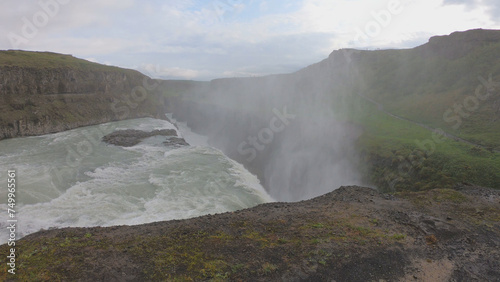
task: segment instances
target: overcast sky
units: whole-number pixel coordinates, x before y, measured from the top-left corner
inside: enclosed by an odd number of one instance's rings
[[[396,48],[410,48],[426,43],[431,36],[477,28],[500,29],[500,5],[497,0],[296,0],[287,1],[267,0],[92,0],[0,0],[0,49],[17,49],[63,53],[97,62],[141,70],[151,76],[163,78],[205,80],[221,77],[246,76],[257,76],[274,73],[289,73],[326,58],[333,50],[343,48],[373,49]]]

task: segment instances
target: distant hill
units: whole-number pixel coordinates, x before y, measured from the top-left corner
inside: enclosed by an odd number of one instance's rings
[[[356,90],[384,106],[387,111],[446,131],[479,144],[496,149],[500,149],[500,55],[500,31],[488,30],[474,30],[465,32],[457,32],[447,36],[434,37],[426,44],[410,50],[393,50],[355,53],[352,57],[360,83]]]
[[[0,51],[0,67],[16,67],[44,69],[65,68],[69,68],[75,70],[86,71],[107,71],[137,73],[136,71],[123,69],[118,67],[99,64],[82,59],[77,58],[70,55],[48,52],[36,52],[16,50]]]

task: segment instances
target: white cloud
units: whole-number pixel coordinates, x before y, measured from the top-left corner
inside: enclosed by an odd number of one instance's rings
[[[96,63],[100,63],[99,62],[96,58],[84,58],[85,60]]]
[[[192,79],[198,77],[200,74],[200,72],[196,70],[179,68],[180,67],[161,67],[160,65],[150,64],[143,64],[141,67],[137,68],[138,70],[152,78],[178,79]]]
[[[442,5],[442,1],[430,0],[380,0],[367,2],[343,0],[339,1],[315,0],[306,0],[301,10],[295,14],[297,22],[301,23],[301,30],[306,33],[311,32],[319,32],[330,33],[332,36],[330,50],[348,47],[353,48],[371,48],[406,47],[403,42],[425,40],[430,36],[438,34],[448,34],[454,31],[464,30],[481,27],[486,28],[500,28],[499,23],[492,20],[488,15],[487,6],[480,6],[475,9],[466,9],[462,7]],[[399,7],[400,13],[391,13],[392,7]],[[365,36],[360,39],[360,30]]]
[[[274,72],[290,72],[325,58],[332,50],[346,47],[363,48],[413,47],[417,44],[426,42],[429,36],[474,28],[500,28],[499,20],[492,16],[495,0],[400,0],[403,12],[390,15],[390,21],[387,25],[375,17],[384,16],[392,0],[298,0],[281,3],[261,0],[245,1],[209,1],[191,0],[183,1],[91,0],[85,1],[69,0],[68,4],[60,6],[56,15],[31,38],[20,44],[20,49],[45,50],[93,58],[99,61],[110,61],[119,66],[142,65],[149,62],[160,63],[163,76],[196,79],[238,74],[245,75],[266,74]],[[1,0],[0,5],[0,34],[6,35],[11,32],[22,34],[24,22],[22,18],[32,19],[34,14],[42,9],[38,1]],[[0,49],[8,49],[12,46],[7,36],[1,36]],[[220,9],[216,3],[229,3]],[[359,32],[369,35],[360,40]],[[62,0],[40,0],[46,3]]]

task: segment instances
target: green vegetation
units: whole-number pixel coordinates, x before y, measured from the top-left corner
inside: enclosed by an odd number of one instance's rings
[[[67,68],[85,71],[95,71],[118,72],[134,72],[136,71],[95,63],[74,57],[70,55],[61,54],[49,52],[32,52],[12,50],[0,51],[0,67],[5,67],[12,66],[26,68],[39,68],[43,69],[60,68]]]
[[[116,259],[116,265],[120,264],[121,259],[127,260],[131,259],[142,263],[147,262],[140,270],[141,276],[148,280],[189,281],[205,280],[216,281],[223,281],[245,277],[254,273],[266,276],[270,276],[282,267],[287,268],[288,264],[280,260],[260,262],[240,262],[239,254],[228,251],[220,252],[221,248],[230,250],[239,246],[246,246],[252,249],[253,256],[257,253],[272,259],[272,254],[293,251],[294,257],[288,259],[290,264],[295,259],[305,258],[322,266],[327,266],[333,258],[333,248],[340,245],[354,247],[368,245],[374,246],[389,245],[394,241],[406,238],[404,234],[392,234],[381,228],[370,226],[368,219],[362,217],[340,218],[336,220],[317,222],[304,225],[299,228],[300,232],[284,240],[288,230],[283,225],[283,221],[268,221],[265,230],[275,230],[263,232],[255,223],[247,222],[241,227],[232,227],[243,232],[243,236],[236,236],[231,233],[208,231],[187,232],[174,230],[164,235],[145,236],[139,235],[119,242],[101,238],[83,230],[75,233],[67,232],[62,236],[48,238],[38,241],[25,241],[19,249],[17,279],[30,281],[67,280],[65,273],[75,277],[81,276],[92,263],[91,256],[118,252],[126,255]],[[7,274],[4,267],[0,272],[0,279],[5,279]],[[71,254],[70,258],[60,254]],[[1,251],[8,246],[4,245]]]
[[[279,268],[275,265],[267,262],[263,265],[262,269],[265,274],[269,274],[277,270]]]
[[[431,205],[434,203],[438,204],[447,202],[448,203],[460,204],[468,201],[466,196],[459,192],[455,190],[449,189],[434,189],[429,191],[415,192],[408,192],[408,191],[396,193],[396,195],[402,197],[411,201],[415,205],[420,207],[424,207],[427,205]]]
[[[321,223],[315,223],[317,224],[313,224],[312,227],[315,228],[324,228],[324,225]]]
[[[354,97],[346,101],[350,103],[350,107],[358,110],[347,113],[341,111],[341,118],[354,124],[363,129],[363,133],[357,144],[358,149],[361,154],[361,162],[366,165],[361,167],[367,177],[366,181],[373,183],[386,192],[405,191],[418,191],[439,188],[451,188],[458,183],[470,183],[490,187],[500,187],[500,153],[492,152],[442,136],[415,124],[389,115],[379,110],[377,106],[360,97]]]
[[[452,34],[451,36],[432,39],[430,43],[414,49],[404,50],[363,51],[353,54],[354,65],[352,74],[353,86],[338,93],[344,102],[333,105],[342,120],[353,123],[364,131],[357,145],[362,155],[361,163],[368,165],[363,168],[367,180],[385,191],[426,190],[436,188],[450,188],[459,183],[468,183],[496,188],[500,188],[500,103],[500,81],[500,36],[498,31],[479,31]],[[429,128],[435,128],[479,145],[475,146],[432,133]]]
[[[429,52],[425,56],[421,55],[428,46],[419,47],[420,51],[414,49],[408,50],[393,50],[370,52],[363,52],[361,61],[357,67],[359,77],[363,82],[355,90],[383,105],[384,109],[394,114],[435,127],[468,140],[490,147],[500,149],[500,106],[497,102],[499,98],[498,86],[500,82],[500,58],[497,53],[500,48],[500,41],[491,43],[486,40],[478,43],[469,43],[456,42],[456,44],[470,44],[471,50],[465,55],[448,58],[442,54]],[[490,80],[494,89],[490,89],[491,94],[487,96],[487,92],[484,82]],[[436,43],[434,49],[450,48]],[[459,114],[459,107],[463,113]]]
[[[392,239],[397,240],[402,240],[406,238],[406,235],[404,234],[395,234],[391,236]]]
[[[17,267],[16,278],[20,281],[59,281],[64,279],[61,273],[68,271],[74,272],[76,276],[81,275],[85,270],[78,266],[85,260],[87,255],[84,250],[91,248],[106,250],[112,248],[109,240],[98,240],[100,241],[91,240],[86,236],[80,237],[68,234],[68,237],[60,237],[48,238],[42,242],[31,244],[23,244],[17,247]],[[9,274],[5,272],[7,268],[3,267],[0,271],[0,280],[5,281]],[[59,256],[63,253],[74,253],[70,261]],[[2,246],[8,247],[6,244]]]

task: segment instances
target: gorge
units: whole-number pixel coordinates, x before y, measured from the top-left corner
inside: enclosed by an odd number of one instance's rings
[[[473,30],[431,38],[428,43],[412,49],[370,51],[347,49],[334,51],[327,59],[293,73],[259,77],[215,79],[209,82],[159,80],[150,78],[136,71],[91,63],[71,56],[44,52],[0,51],[0,139],[5,148],[18,148],[20,155],[30,151],[30,142],[38,138],[44,142],[32,149],[38,161],[27,165],[34,170],[47,165],[64,167],[64,156],[56,163],[44,162],[44,149],[60,154],[56,145],[67,140],[77,146],[85,134],[67,130],[91,131],[97,145],[71,169],[72,181],[64,186],[80,198],[80,206],[97,217],[80,216],[62,212],[73,207],[53,192],[45,203],[24,210],[25,214],[34,218],[50,202],[60,208],[47,213],[57,227],[59,215],[75,222],[92,221],[91,227],[53,229],[30,234],[20,240],[18,257],[20,279],[57,280],[92,279],[113,281],[142,280],[250,280],[321,281],[333,277],[339,281],[374,280],[493,280],[499,278],[500,198],[500,93],[497,86],[500,79],[500,32],[493,30]],[[209,147],[174,146],[149,135],[174,130],[167,123],[167,119],[206,137]],[[126,140],[127,149],[99,143],[103,135],[142,129],[144,139]],[[83,204],[88,199],[105,199],[110,205],[127,211],[126,216],[113,218],[99,215],[99,203]],[[43,172],[40,178],[34,173],[26,185],[36,186],[38,181],[54,184],[55,178]],[[1,150],[2,166],[16,165],[8,151]],[[179,207],[174,217],[156,217],[157,213],[169,214],[165,206]],[[208,215],[184,220],[170,220],[202,215],[193,213],[198,208]],[[176,183],[179,195],[162,189]],[[126,204],[117,204],[116,196],[125,196]],[[219,199],[224,209],[211,209]],[[0,279],[11,278],[2,267]],[[9,246],[0,246],[0,253],[7,253]],[[186,182],[191,173],[200,176]],[[243,169],[242,165],[256,176],[260,182]],[[134,226],[115,226],[120,224],[142,224]],[[456,141],[451,135],[468,142]],[[231,185],[220,185],[220,179]],[[41,135],[56,132],[61,135]]]

